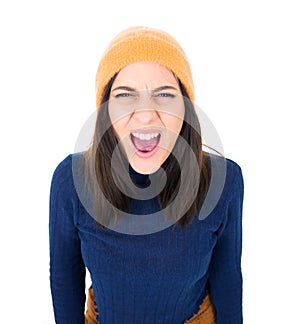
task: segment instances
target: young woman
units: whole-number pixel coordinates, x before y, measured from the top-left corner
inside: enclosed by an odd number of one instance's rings
[[[113,39],[100,61],[96,78],[96,93],[97,117],[93,139],[88,151],[70,155],[60,163],[53,175],[50,199],[50,279],[55,319],[58,324],[96,323],[107,324],[163,323],[170,324],[192,323],[207,324],[242,324],[242,274],[241,269],[243,181],[241,169],[236,163],[217,154],[210,154],[202,150],[202,141],[198,119],[194,107],[194,90],[191,72],[185,53],[175,39],[163,31],[144,27],[133,27],[122,32]],[[86,267],[90,273],[92,285],[89,289],[86,312],[85,279]]]

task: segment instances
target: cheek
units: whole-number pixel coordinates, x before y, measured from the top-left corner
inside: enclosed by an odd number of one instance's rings
[[[124,136],[124,124],[121,119],[120,121],[112,123],[112,126],[115,134],[118,139],[119,140],[123,138]]]
[[[165,127],[172,132],[176,133],[177,135],[179,134],[182,127],[185,113],[185,109],[184,104],[180,99],[180,102],[173,102],[173,104],[167,105],[160,107],[159,112],[160,118]]]
[[[124,119],[120,119],[115,112],[113,108],[112,110],[110,106],[108,110],[108,111],[111,124],[114,132],[116,136],[119,140],[123,137],[124,127],[125,122]]]
[[[169,131],[178,135],[179,134],[183,124],[183,118],[180,118],[173,116],[165,114],[161,114],[161,119],[164,124],[164,125]]]

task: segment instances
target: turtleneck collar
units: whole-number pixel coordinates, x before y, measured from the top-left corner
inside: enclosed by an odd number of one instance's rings
[[[129,163],[129,173],[134,183],[139,187],[148,187],[150,184],[149,174],[144,174],[138,173],[136,170],[135,171]]]

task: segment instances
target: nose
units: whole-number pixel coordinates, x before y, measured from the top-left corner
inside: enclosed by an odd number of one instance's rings
[[[155,119],[157,115],[156,110],[152,109],[144,109],[140,110],[136,110],[134,114],[134,119],[140,123],[144,124],[148,124],[150,123]]]
[[[133,116],[136,121],[142,124],[148,124],[150,123],[157,118],[157,111],[154,106],[154,103],[151,101],[153,100],[142,100],[142,102],[140,102],[139,107],[135,109],[134,116]]]

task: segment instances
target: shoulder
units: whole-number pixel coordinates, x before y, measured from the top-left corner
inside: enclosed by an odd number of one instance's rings
[[[235,161],[229,158],[226,158],[222,156],[213,154],[208,154],[207,157],[209,159],[211,170],[211,185],[215,191],[222,191],[222,197],[226,199],[230,199],[234,195],[235,195],[237,191],[242,192],[244,186],[242,170],[241,166]]]
[[[72,175],[72,154],[70,154],[60,162],[59,163],[55,169],[53,173],[52,180],[52,186],[55,185],[59,185],[69,180]]]
[[[238,202],[239,205],[243,200],[244,194],[244,181],[241,166],[236,162],[228,158],[226,158],[226,163],[227,167],[226,174],[226,179],[224,187],[224,193],[228,198],[228,202]]]
[[[51,184],[51,191],[64,192],[69,191],[69,192],[74,190],[74,179],[73,174],[74,164],[75,166],[80,159],[81,162],[83,155],[82,153],[76,153],[74,154],[70,154],[65,157],[61,162],[59,162],[55,169],[53,173]]]
[[[239,182],[243,182],[243,178],[242,169],[240,165],[236,162],[228,158],[226,158],[226,162],[227,168],[226,172],[227,174],[226,178],[233,184],[235,184]]]
[[[220,172],[225,170],[228,179],[232,179],[231,178],[242,174],[242,169],[240,165],[235,161],[229,158],[225,158],[224,156],[213,154],[205,152],[205,157],[209,162],[212,168],[213,172],[217,172],[219,174]]]
[[[227,169],[231,171],[232,172],[241,173],[242,171],[242,169],[240,165],[235,161],[229,158],[226,158]]]
[[[240,165],[236,162],[228,158],[226,159],[227,163],[227,177],[232,185],[233,186],[235,186],[237,190],[242,191],[243,191],[244,183],[242,169]]]

